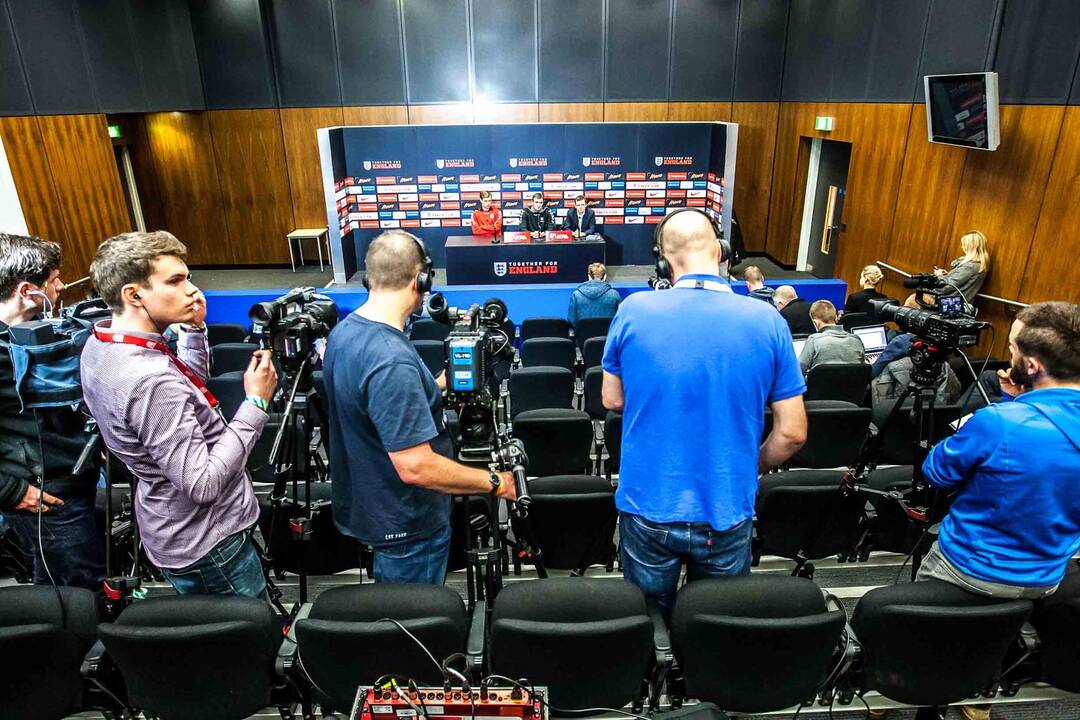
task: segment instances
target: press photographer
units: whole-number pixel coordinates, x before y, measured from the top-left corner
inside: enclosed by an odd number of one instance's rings
[[[86,403],[95,417],[106,446],[137,478],[134,506],[143,548],[179,594],[231,594],[267,598],[262,565],[248,534],[258,518],[258,506],[245,463],[268,418],[266,410],[276,387],[277,375],[267,350],[256,351],[244,375],[245,400],[228,423],[204,382],[209,370],[210,355],[204,322],[206,314],[205,299],[189,277],[185,246],[168,232],[129,233],[110,238],[98,248],[91,269],[94,284],[113,312],[111,320],[98,324],[82,355],[82,376]],[[162,332],[173,323],[180,323],[177,358],[167,349]]]
[[[1075,485],[1080,472],[1080,306],[1062,302],[1042,302],[1019,312],[1010,333],[1011,368],[1001,385],[1007,395],[1015,394],[1015,401],[998,403],[977,411],[956,434],[934,446],[922,467],[926,478],[934,486],[957,491],[957,495],[940,527],[939,537],[920,567],[918,579],[938,578],[978,594],[1004,598],[1040,598],[1052,594],[1064,577],[1069,560],[1080,550],[1080,496]]]
[[[330,335],[323,365],[330,419],[330,455],[335,523],[341,531],[374,548],[374,577],[378,582],[444,583],[450,543],[450,494],[493,493],[510,501],[516,498],[514,475],[471,468],[451,460],[452,447],[443,412],[444,374],[437,381],[427,369],[404,333],[406,319],[418,310],[435,277],[432,262],[423,241],[404,231],[386,231],[374,239],[366,252],[366,284],[370,290],[366,302],[337,325]]]
[[[0,234],[0,340],[6,346],[0,349],[0,509],[26,548],[34,547],[34,583],[43,584],[53,580],[57,585],[78,586],[99,591],[104,577],[104,556],[102,538],[94,526],[94,503],[100,465],[95,456],[77,474],[73,471],[91,435],[86,430],[87,417],[72,403],[36,408],[25,407],[18,391],[10,347],[14,341],[8,328],[39,319],[43,313],[52,313],[64,286],[59,277],[62,250],[58,244],[34,237]]]

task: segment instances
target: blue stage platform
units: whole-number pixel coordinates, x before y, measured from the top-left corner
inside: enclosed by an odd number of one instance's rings
[[[530,285],[471,285],[435,286],[435,290],[444,294],[451,306],[466,307],[473,303],[481,303],[489,298],[498,297],[506,303],[511,319],[518,323],[529,317],[566,317],[570,295],[578,284],[534,284]],[[254,303],[273,299],[285,293],[288,289],[268,289],[264,290],[205,290],[207,298],[208,322],[249,325],[248,311]],[[814,280],[791,280],[767,282],[768,286],[792,285],[800,297],[810,302],[826,298],[839,308],[843,306],[846,296],[846,282],[836,279],[818,279]],[[342,316],[356,309],[366,300],[367,291],[361,288],[348,287],[332,288],[320,291],[332,298],[337,304]],[[612,283],[622,297],[649,289],[644,282]],[[731,285],[735,292],[745,295],[747,291],[743,282],[735,282]]]

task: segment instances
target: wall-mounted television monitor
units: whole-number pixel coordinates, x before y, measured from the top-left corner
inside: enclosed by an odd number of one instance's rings
[[[930,142],[955,145],[975,149],[992,151],[998,147],[1000,141],[998,75],[992,71],[966,74],[928,75],[924,77],[928,134]]]

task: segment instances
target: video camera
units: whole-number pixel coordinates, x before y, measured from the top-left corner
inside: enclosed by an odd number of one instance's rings
[[[461,433],[460,452],[463,460],[480,460],[495,451],[495,407],[498,401],[500,381],[507,376],[513,353],[511,338],[504,327],[507,317],[507,305],[497,298],[488,299],[482,305],[475,304],[465,311],[449,306],[442,293],[432,293],[427,302],[427,308],[432,320],[453,326],[445,341],[447,363],[446,403],[458,412]]]
[[[316,293],[315,288],[296,288],[273,301],[257,303],[250,308],[249,316],[253,323],[251,337],[264,349],[270,349],[274,357],[282,366],[287,374],[295,373],[312,354],[317,340],[326,338],[338,319],[338,306],[327,296]]]

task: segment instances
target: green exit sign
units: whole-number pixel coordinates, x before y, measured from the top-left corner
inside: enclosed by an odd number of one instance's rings
[[[108,125],[108,133],[110,138],[117,139],[121,137],[121,130],[119,125]]]
[[[830,116],[817,116],[815,119],[815,130],[828,132],[833,130],[834,118]]]

